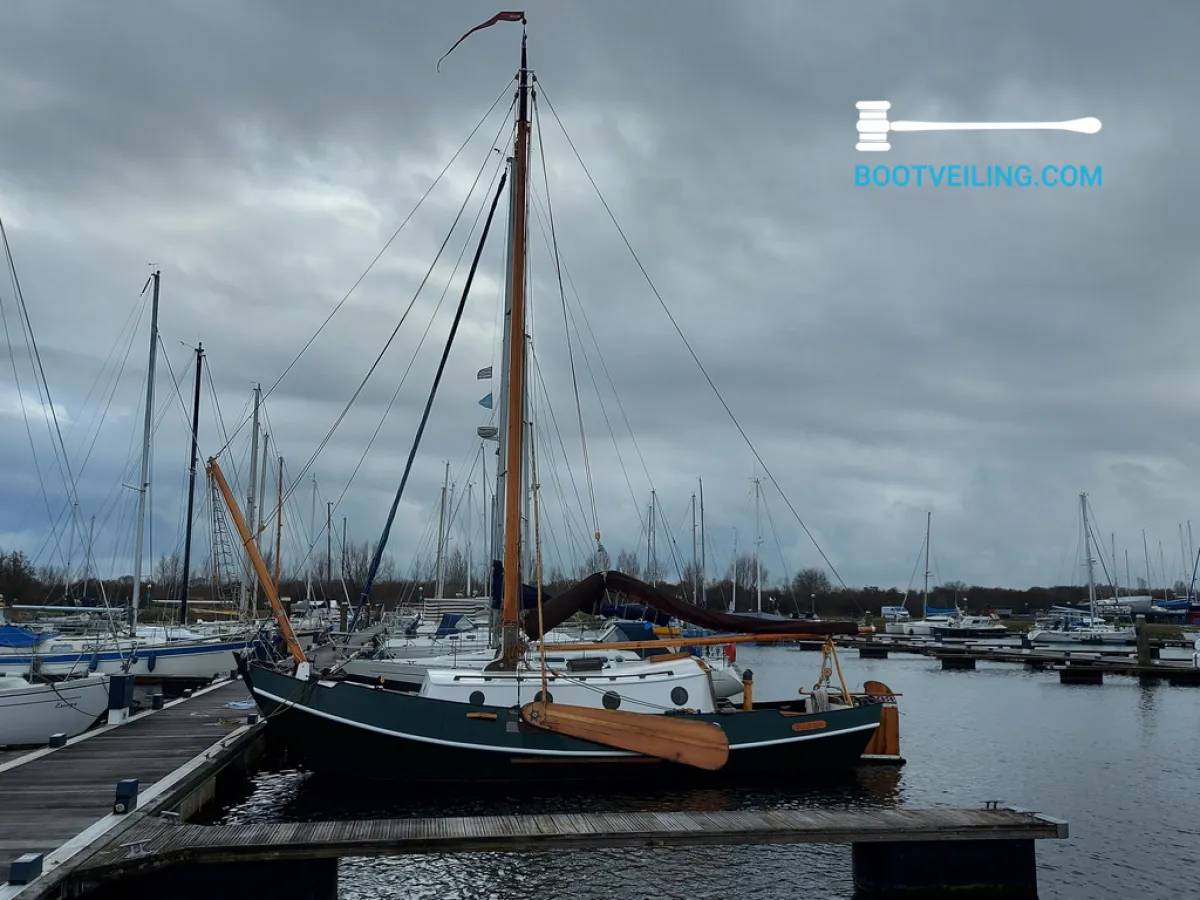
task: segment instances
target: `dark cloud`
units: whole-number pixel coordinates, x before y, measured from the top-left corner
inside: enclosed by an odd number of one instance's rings
[[[648,492],[654,486],[682,554],[690,554],[690,496],[703,476],[712,572],[752,541],[754,460],[676,334],[559,131],[556,111],[668,307],[795,507],[849,583],[905,583],[931,507],[941,577],[1018,585],[1080,577],[1071,562],[1077,492],[1088,489],[1102,527],[1140,556],[1141,529],[1166,548],[1168,575],[1181,571],[1176,525],[1192,515],[1199,426],[1193,397],[1196,269],[1188,215],[1198,200],[1186,155],[1195,138],[1187,60],[1200,33],[1200,10],[1185,2],[1136,8],[1116,3],[833,5],[624,3],[530,4],[530,55],[543,89],[539,110],[550,188],[535,157],[532,295],[539,367],[556,416],[541,412],[547,539],[553,565],[574,566],[593,529],[549,233],[548,198],[569,280],[566,290],[599,524],[609,551],[643,546]],[[105,521],[103,564],[126,571],[141,403],[146,319],[132,326],[149,261],[163,266],[162,341],[187,396],[188,345],[203,340],[227,431],[241,424],[252,385],[271,386],[377,253],[497,96],[501,105],[338,315],[267,399],[270,427],[294,478],[313,455],[413,297],[481,164],[486,172],[446,250],[370,384],[315,462],[322,503],[338,499],[431,321],[430,333],[340,510],[357,540],[375,539],[392,498],[465,274],[449,278],[487,193],[519,40],[512,24],[473,36],[434,73],[434,62],[491,4],[225,3],[6,3],[0,38],[0,200],[56,400],[77,429],[66,441],[73,454],[89,445],[118,360],[130,357],[81,485],[81,519]],[[500,215],[392,539],[398,567],[428,552],[445,459],[460,495],[469,479],[480,510],[474,428],[488,419],[475,369],[499,361],[496,309],[503,276]],[[855,188],[857,165],[1103,165],[1100,189]],[[44,546],[48,524],[6,361],[0,369],[0,545]],[[855,153],[855,100],[890,99],[894,119],[1103,119],[1098,136],[1050,133],[896,134],[889,154]],[[186,456],[184,403],[161,365],[157,405],[165,411],[155,457],[155,548],[178,542]],[[764,552],[774,575],[820,559],[770,484],[763,491],[784,557],[765,523]],[[287,522],[290,558],[303,553],[312,487],[298,484]],[[65,495],[41,424],[38,456],[56,510]],[[225,444],[206,397],[205,453]],[[248,428],[231,445],[244,497]]]

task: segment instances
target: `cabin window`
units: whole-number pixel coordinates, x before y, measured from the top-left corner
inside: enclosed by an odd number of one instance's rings
[[[618,709],[621,703],[621,698],[619,694],[611,690],[605,692],[602,698],[604,708],[612,710]]]
[[[672,689],[670,697],[673,703],[678,706],[684,706],[688,700],[688,693],[686,689],[681,686],[677,686]]]
[[[553,695],[548,691],[546,691],[544,701],[551,704],[553,701]],[[534,698],[534,702],[543,702],[543,695],[542,691],[538,691]]]
[[[475,689],[469,696],[469,703],[472,705],[481,706],[485,704],[485,696],[483,692]]]

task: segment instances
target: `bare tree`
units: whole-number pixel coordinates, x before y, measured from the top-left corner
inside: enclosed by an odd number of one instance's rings
[[[618,555],[616,569],[635,578],[640,578],[641,574],[641,568],[639,558],[636,552],[628,550],[621,550]]]
[[[753,590],[757,582],[756,562],[753,554],[740,554],[733,561],[728,571],[727,578],[737,585],[739,592]],[[765,566],[762,570],[762,582],[766,583],[768,574]]]
[[[802,603],[814,594],[821,595],[829,593],[832,588],[830,580],[826,572],[822,569],[813,567],[800,570],[794,577],[791,584],[792,590],[796,596],[798,601]]]
[[[465,592],[467,571],[468,567],[465,555],[461,548],[455,547],[444,561],[444,572],[445,586],[444,593],[449,596],[453,596],[459,593]]]
[[[377,581],[389,582],[393,581],[395,577],[395,564],[394,559],[391,553],[385,551],[381,557],[380,564],[377,575]]]
[[[170,596],[179,588],[182,575],[182,560],[177,552],[170,555],[161,555],[154,570],[154,582],[166,596]]]
[[[44,565],[37,568],[36,578],[43,587],[61,586],[65,584],[65,573],[63,569],[50,565]]]
[[[697,592],[693,590],[693,586],[699,583],[696,577],[699,573],[699,565],[690,561],[684,565],[680,585],[682,591],[686,596],[690,597],[693,603],[699,603],[699,596],[692,597],[692,594]]]

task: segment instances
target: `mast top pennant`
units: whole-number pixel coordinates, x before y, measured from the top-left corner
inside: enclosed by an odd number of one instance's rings
[[[524,26],[527,22],[524,11],[501,11],[486,21],[476,26],[463,34],[447,52],[438,60],[436,68],[440,72],[440,63],[469,36],[475,32],[502,22],[520,22]]]

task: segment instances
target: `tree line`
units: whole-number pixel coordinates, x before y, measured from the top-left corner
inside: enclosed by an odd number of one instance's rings
[[[763,612],[802,616],[813,612],[823,617],[878,615],[883,607],[905,605],[914,615],[921,615],[922,592],[878,587],[835,587],[824,569],[806,567],[790,578],[772,580],[765,567],[758,575],[752,554],[737,556],[721,579],[702,581],[689,562],[675,578],[668,577],[660,566],[644,566],[636,552],[620,551],[614,568],[710,609],[757,610],[760,578]],[[132,594],[132,575],[74,583],[68,594],[65,573],[52,567],[36,567],[23,551],[0,552],[0,596],[17,603],[45,604],[98,603],[103,598],[115,605],[127,604]],[[367,542],[350,545],[331,561],[325,553],[314,554],[311,568],[281,573],[279,595],[297,600],[307,597],[310,585],[314,599],[357,602],[369,571],[373,549]],[[969,585],[958,580],[931,587],[927,605],[942,608],[956,606],[975,612],[1004,609],[1020,615],[1067,603],[1087,601],[1087,586],[1065,585],[1018,589]],[[372,602],[392,607],[435,596],[436,565],[429,561],[401,577],[391,556],[384,553],[372,591]],[[480,596],[488,594],[486,559],[470,564],[461,550],[454,549],[443,560],[444,596]],[[197,603],[217,601],[238,602],[242,570],[238,561],[233,572],[215,572],[209,563],[191,573],[189,595]],[[142,602],[178,600],[181,594],[182,561],[177,555],[162,555],[147,575]],[[594,571],[594,565],[583,564],[570,574],[554,568],[546,573],[543,589],[552,596]],[[1166,590],[1148,588],[1141,578],[1135,592],[1165,599],[1187,595],[1183,581]],[[1113,597],[1111,587],[1098,587],[1099,598]],[[272,550],[263,554],[269,572],[273,573]],[[1120,596],[1131,593],[1123,587]]]

